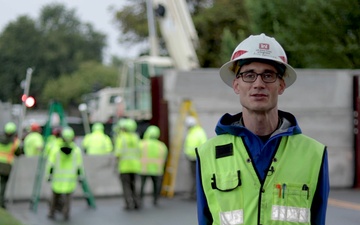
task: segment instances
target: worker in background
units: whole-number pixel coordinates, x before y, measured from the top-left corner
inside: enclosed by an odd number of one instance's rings
[[[122,123],[123,128],[120,134],[116,140],[115,147],[115,155],[118,161],[118,169],[119,175],[123,190],[124,202],[124,210],[140,209],[139,198],[136,188],[136,180],[141,168],[140,159],[140,148],[139,150],[140,140],[139,135],[136,133],[137,125],[136,121],[132,119],[127,119]]]
[[[162,175],[164,174],[164,167],[166,159],[168,152],[167,146],[163,142],[159,140],[160,134],[160,128],[154,125],[150,125],[144,133],[143,139],[140,143],[141,157],[141,170],[140,174],[141,180],[141,187],[140,192],[141,202],[143,203],[145,185],[148,178],[151,178],[153,186],[153,194],[152,192],[153,200],[153,205],[157,205],[160,192],[161,182]]]
[[[197,179],[198,183],[197,192],[198,225],[218,224],[280,224],[285,225],[298,224],[325,225],[326,213],[329,190],[329,178],[327,149],[325,145],[303,134],[293,114],[278,109],[278,99],[296,80],[296,71],[287,63],[287,59],[284,49],[275,39],[264,34],[250,36],[241,42],[234,50],[230,60],[220,68],[220,78],[238,95],[239,113],[232,115],[226,112],[219,120],[215,129],[217,136],[211,139],[197,149]]]
[[[23,145],[25,156],[30,157],[41,155],[44,148],[44,141],[43,137],[41,133],[42,131],[42,129],[40,125],[36,123],[32,123],[30,127],[30,133],[27,134],[24,140],[24,145]]]
[[[57,126],[52,128],[52,132],[50,136],[47,137],[46,143],[44,149],[44,153],[47,158],[51,152],[55,148],[56,148],[59,143],[60,142],[62,141],[61,134],[61,127]]]
[[[104,133],[104,125],[101,123],[94,123],[92,126],[92,132],[88,134],[86,134],[82,142],[82,146],[85,153],[89,155],[96,155],[109,154],[113,149],[113,144],[111,139],[108,135]]]
[[[114,144],[116,143],[116,139],[119,137],[120,137],[121,134],[124,129],[126,121],[127,121],[127,118],[120,118],[117,122],[113,127],[112,138],[112,140]]]
[[[18,156],[22,153],[19,147],[21,141],[18,139],[16,134],[17,128],[16,124],[12,122],[7,122],[4,127],[4,133],[0,135],[0,207],[6,209],[5,202],[5,194],[7,183],[9,179],[12,167],[14,160],[14,156]]]
[[[191,180],[189,198],[191,200],[196,200],[196,154],[195,149],[207,141],[207,137],[206,133],[202,127],[198,124],[196,119],[192,116],[187,116],[185,122],[188,130],[185,138],[184,147],[184,151],[185,155],[189,162],[190,169],[191,175]]]
[[[75,144],[74,139],[75,135],[73,129],[69,127],[65,127],[61,133],[62,140],[49,156],[46,171],[46,176],[48,181],[51,182],[52,196],[50,203],[48,218],[55,219],[55,213],[60,204],[60,209],[63,214],[64,220],[69,220],[70,216],[70,212],[71,194],[76,190],[77,182],[82,182],[84,175],[83,161],[81,149]]]

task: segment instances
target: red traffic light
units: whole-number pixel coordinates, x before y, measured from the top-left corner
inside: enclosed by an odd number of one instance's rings
[[[33,107],[35,105],[35,101],[34,97],[30,96],[25,96],[27,95],[23,94],[21,99],[25,104],[26,107]]]

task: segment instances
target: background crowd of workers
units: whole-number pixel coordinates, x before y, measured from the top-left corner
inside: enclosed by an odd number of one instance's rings
[[[51,135],[45,138],[42,134],[42,128],[38,124],[32,123],[21,143],[17,136],[17,128],[15,123],[9,122],[4,127],[4,131],[0,138],[0,174],[1,178],[0,195],[0,206],[5,209],[5,192],[7,183],[9,179],[14,157],[22,154],[26,157],[37,157],[42,156],[46,158],[45,179],[50,183],[52,195],[49,200],[49,210],[48,217],[53,220],[57,211],[62,212],[64,220],[69,220],[70,214],[71,194],[76,190],[78,183],[82,183],[85,178],[85,171],[83,163],[83,154],[90,155],[98,155],[113,154],[117,161],[116,169],[123,192],[124,210],[138,210],[143,206],[145,193],[146,182],[149,178],[152,183],[151,190],[152,202],[154,206],[158,205],[165,165],[168,154],[168,148],[165,143],[159,140],[161,131],[156,125],[149,125],[141,135],[137,132],[138,125],[135,120],[128,118],[122,118],[112,127],[112,135],[106,135],[104,125],[100,123],[94,123],[91,128],[91,133],[85,135],[80,144],[75,143],[75,131],[70,127],[62,127],[58,126],[52,127]],[[201,137],[206,140],[206,135],[200,126],[196,125],[196,121],[189,124],[190,117],[187,122],[188,134],[184,143],[184,153],[190,161],[194,160],[195,151],[191,146],[196,145],[195,141]],[[194,182],[190,193],[195,194]],[[195,179],[195,171],[191,171],[191,172]],[[193,164],[190,168],[195,168]]]

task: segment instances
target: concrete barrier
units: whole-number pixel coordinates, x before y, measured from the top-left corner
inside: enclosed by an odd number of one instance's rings
[[[93,156],[83,155],[86,178],[95,197],[100,197],[121,196],[123,192],[122,189],[121,184],[117,170],[117,160],[113,155],[109,154],[110,155]],[[38,157],[30,157],[21,156],[16,158],[7,188],[6,193],[6,197],[11,201],[26,200],[30,200],[33,194],[36,174],[38,165]],[[179,168],[176,189],[175,187],[175,192],[183,192],[190,189],[190,171],[185,157],[180,157]],[[51,195],[51,190],[50,183],[46,181],[45,176],[44,175],[42,182],[40,193],[40,199],[48,199]],[[74,194],[74,197],[82,197],[84,194],[79,184]],[[145,189],[145,193],[150,193],[152,190],[152,185],[150,180],[148,180]],[[140,181],[138,178],[137,183],[139,191],[140,185]]]

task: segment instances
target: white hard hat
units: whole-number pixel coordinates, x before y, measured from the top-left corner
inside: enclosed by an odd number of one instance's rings
[[[263,60],[268,60],[282,64],[286,67],[283,78],[287,87],[291,86],[295,81],[297,76],[295,71],[287,62],[287,57],[283,48],[273,37],[269,37],[262,33],[263,34],[257,35],[252,35],[250,36],[239,44],[234,51],[229,62],[225,63],[220,69],[220,77],[228,86],[232,87],[233,81],[235,77],[235,74],[233,70],[234,62],[244,59],[254,59],[255,62],[256,59]]]
[[[196,123],[197,123],[195,118],[191,116],[187,116],[189,117],[186,117],[185,124],[186,122],[186,126],[190,127],[196,125]]]

